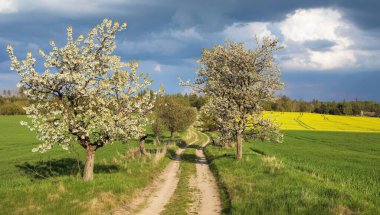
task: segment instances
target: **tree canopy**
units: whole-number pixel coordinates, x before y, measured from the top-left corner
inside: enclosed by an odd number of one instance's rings
[[[67,29],[67,44],[59,49],[53,41],[49,41],[52,49],[48,54],[40,49],[39,53],[44,60],[45,71],[35,71],[36,60],[29,51],[26,58],[20,62],[15,55],[12,46],[8,45],[7,49],[12,63],[11,69],[16,70],[21,77],[18,87],[22,87],[24,93],[32,103],[26,108],[26,112],[31,121],[31,125],[25,122],[21,123],[38,132],[38,138],[44,142],[32,151],[44,152],[57,145],[67,150],[72,142],[78,142],[87,152],[87,156],[84,173],[84,180],[91,180],[93,176],[93,168],[95,151],[106,144],[111,143],[115,140],[126,140],[144,135],[144,127],[147,121],[146,114],[153,108],[152,93],[138,94],[152,83],[147,75],[137,72],[139,66],[135,61],[123,62],[120,56],[112,54],[116,48],[115,39],[117,32],[126,29],[126,23],[121,24],[105,18],[102,23],[94,27],[86,36],[80,34],[77,39],[73,39],[73,31],[71,25]]]
[[[278,66],[274,61],[273,53],[281,48],[277,40],[268,38],[264,38],[262,43],[258,43],[256,50],[247,50],[242,43],[226,42],[224,46],[218,45],[210,49],[204,49],[200,60],[201,68],[197,73],[197,77],[195,81],[191,86],[198,92],[206,95],[211,99],[204,109],[214,116],[219,124],[220,130],[225,136],[236,138],[237,146],[237,158],[242,158],[242,142],[248,117],[253,117],[256,124],[256,130],[260,130],[260,136],[263,137],[265,131],[276,129],[276,126],[272,126],[273,122],[262,118],[263,105],[267,102],[275,99],[275,91],[282,89],[283,85],[280,79],[280,71]],[[259,127],[267,127],[272,129],[259,129]],[[277,131],[275,136],[282,136]],[[190,83],[182,83],[186,85]]]
[[[195,122],[197,115],[196,109],[193,107],[191,107],[188,101],[182,97],[174,96],[168,96],[168,95],[159,98],[156,102],[155,109],[156,118],[158,123],[164,124],[166,128],[170,131],[172,139],[175,132],[184,131]]]

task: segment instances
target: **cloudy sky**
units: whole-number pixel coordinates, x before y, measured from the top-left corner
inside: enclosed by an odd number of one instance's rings
[[[275,55],[282,69],[282,76],[287,88],[281,93],[293,98],[309,100],[313,99],[326,100],[351,100],[355,99],[380,101],[380,12],[380,1],[374,0],[349,1],[305,0],[301,1],[287,0],[265,0],[261,1],[249,0],[245,1],[239,0],[199,0],[187,1],[165,0],[158,1],[150,0],[32,0],[0,0],[0,89],[15,88],[18,79],[17,75],[9,69],[10,63],[5,49],[8,43],[13,44],[18,56],[24,56],[28,49],[37,55],[38,49],[49,50],[49,40],[53,40],[59,45],[64,44],[66,37],[66,25],[72,25],[76,34],[86,34],[92,26],[107,18],[128,22],[127,30],[119,34],[117,40],[117,53],[126,60],[133,59],[141,61],[141,71],[148,72],[155,81],[154,88],[163,83],[168,93],[181,92],[185,91],[178,84],[177,78],[193,79],[199,66],[196,62],[203,48],[209,48],[226,40],[244,42],[247,48],[255,48],[255,34],[259,39],[265,36],[278,38],[285,48]]]

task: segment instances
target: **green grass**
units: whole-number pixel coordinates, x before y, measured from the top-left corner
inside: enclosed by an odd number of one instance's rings
[[[77,145],[69,153],[57,147],[43,154],[30,152],[39,143],[34,134],[19,124],[19,120],[25,120],[25,116],[0,116],[0,209],[2,214],[100,214],[111,210],[128,201],[136,190],[145,186],[161,171],[170,160],[166,157],[158,162],[153,162],[149,159],[138,157],[126,159],[125,153],[137,147],[137,141],[132,141],[127,144],[116,143],[99,149],[96,154],[94,180],[90,182],[84,182],[78,174],[77,159],[79,159],[82,170],[85,154],[84,150]],[[147,141],[147,150],[153,150],[158,147],[153,146],[151,136]]]
[[[380,134],[376,133],[315,132],[311,131],[285,131],[285,143],[276,143],[250,142],[244,144],[244,155],[242,160],[238,161],[234,158],[235,148],[227,149],[214,146],[208,146],[205,151],[211,163],[211,167],[217,177],[225,197],[224,212],[230,214],[350,214],[354,213],[363,214],[380,214]]]

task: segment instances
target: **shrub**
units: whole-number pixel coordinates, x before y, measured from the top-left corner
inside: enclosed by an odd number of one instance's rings
[[[24,104],[20,103],[6,103],[2,105],[0,105],[0,115],[22,115],[26,114],[24,109],[23,108]]]

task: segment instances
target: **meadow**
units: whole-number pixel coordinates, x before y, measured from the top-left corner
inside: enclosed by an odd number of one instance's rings
[[[166,165],[171,159],[159,153],[154,154],[154,150],[160,150],[162,146],[153,146],[151,134],[147,141],[147,150],[153,153],[152,158],[143,158],[136,154],[138,141],[132,141],[126,144],[116,143],[103,147],[97,151],[95,161],[94,180],[90,182],[83,182],[80,173],[83,168],[85,151],[76,145],[69,151],[65,151],[57,147],[46,153],[32,153],[31,149],[39,143],[35,137],[35,133],[30,132],[27,128],[20,125],[20,120],[25,120],[26,116],[0,116],[0,214],[102,214],[110,211],[131,199],[136,195],[135,191],[147,185]]]
[[[244,143],[244,155],[242,160],[235,160],[235,148],[222,148],[210,145],[205,150],[211,168],[218,180],[225,214],[380,214],[380,133],[376,132],[379,128],[380,118],[351,117],[311,114],[265,112],[266,116],[276,117],[281,124],[286,140],[282,143],[250,141]],[[81,179],[80,172],[83,168],[84,150],[76,145],[70,152],[57,148],[43,154],[30,152],[39,143],[34,134],[18,123],[26,116],[0,116],[0,206],[1,214],[100,214],[111,211],[133,199],[138,189],[145,187],[169,162],[174,149],[169,150],[169,155],[160,159],[136,157],[137,141],[132,141],[126,144],[118,143],[106,146],[97,151],[94,182],[85,182]],[[165,209],[165,213],[170,214],[181,212],[185,213],[188,205],[194,201],[189,195],[192,191],[187,182],[190,175],[194,174],[194,149],[190,147],[185,152],[181,166],[180,182],[172,199]],[[152,152],[163,147],[151,145],[153,137],[150,133],[146,148]]]
[[[277,120],[281,122],[285,138],[283,143],[274,143],[255,141],[248,141],[244,143],[244,155],[242,160],[238,161],[234,159],[235,148],[226,149],[210,145],[205,149],[212,168],[220,183],[221,191],[224,195],[224,213],[229,214],[380,214],[380,133],[375,132],[380,129],[380,118],[350,117],[312,114],[288,113],[267,113],[265,115],[277,116]]]

